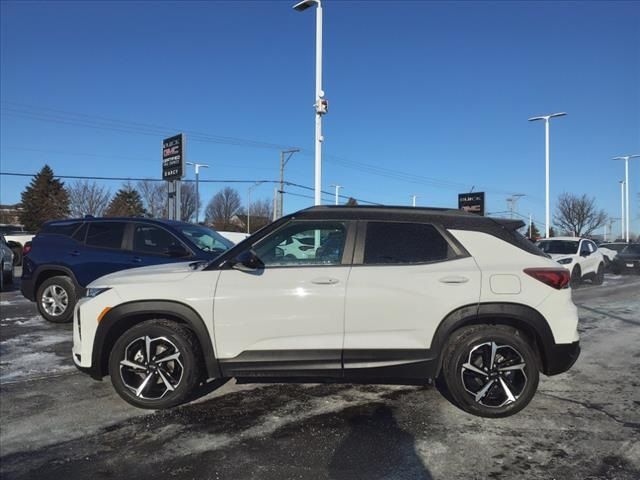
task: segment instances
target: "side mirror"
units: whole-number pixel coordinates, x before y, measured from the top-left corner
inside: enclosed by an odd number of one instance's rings
[[[190,256],[190,252],[183,246],[178,244],[173,244],[175,245],[172,245],[167,248],[167,255],[173,258],[181,258]]]
[[[257,256],[253,250],[248,250],[241,253],[234,259],[232,263],[232,267],[237,270],[245,272],[254,272],[259,269],[264,268],[264,264]]]
[[[588,251],[583,251],[581,254],[582,257],[588,257],[590,254],[590,252]]]

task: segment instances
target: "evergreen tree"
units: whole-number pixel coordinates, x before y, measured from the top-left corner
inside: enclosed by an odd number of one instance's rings
[[[527,236],[532,240],[536,240],[541,237],[541,236],[540,232],[535,223],[532,223],[531,228],[531,233],[529,236],[529,231],[527,228]]]
[[[142,199],[138,191],[133,188],[130,184],[127,184],[115,194],[105,212],[105,216],[144,216],[146,212],[143,205]]]
[[[349,198],[345,204],[347,206],[357,206],[358,204],[357,200],[352,197],[349,197]]]
[[[35,175],[31,182],[21,194],[21,205],[22,209],[19,215],[20,220],[26,230],[37,231],[46,221],[66,218],[69,214],[69,198],[68,193],[64,187],[64,183],[58,179],[54,178],[54,172],[47,164]]]

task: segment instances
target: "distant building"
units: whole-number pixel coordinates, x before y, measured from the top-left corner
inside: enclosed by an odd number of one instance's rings
[[[0,204],[0,224],[11,225],[20,225],[19,220],[19,214],[21,210],[20,204],[6,205]]]

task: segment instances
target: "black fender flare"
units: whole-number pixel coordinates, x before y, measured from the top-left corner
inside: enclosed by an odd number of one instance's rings
[[[99,323],[94,339],[92,354],[92,366],[95,373],[100,378],[108,374],[108,358],[113,346],[122,333],[132,326],[145,320],[163,318],[172,319],[185,324],[195,333],[201,348],[208,378],[221,378],[221,371],[215,354],[211,337],[204,322],[199,314],[191,307],[181,302],[168,300],[143,300],[128,302],[118,305],[107,312]]]
[[[482,324],[509,325],[524,331],[535,343],[534,347],[540,352],[541,369],[546,375],[550,368],[550,362],[556,344],[551,330],[547,321],[541,313],[531,307],[519,303],[497,302],[488,302],[463,306],[449,313],[439,325],[433,337],[431,349],[438,361],[436,371],[438,375],[442,364],[442,354],[452,333],[460,328],[465,326]]]

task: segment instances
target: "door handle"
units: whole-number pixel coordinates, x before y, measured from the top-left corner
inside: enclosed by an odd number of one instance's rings
[[[80,251],[76,250],[69,252],[71,256],[78,256],[80,255]]]
[[[135,263],[140,263],[142,262],[142,258],[136,256],[132,258],[132,261]]]
[[[448,277],[443,277],[438,280],[442,283],[449,284],[461,284],[465,283],[469,281],[469,278],[461,276],[446,276]]]
[[[310,281],[314,284],[323,285],[333,285],[339,283],[339,280],[335,278],[327,277],[320,277],[312,280]]]

